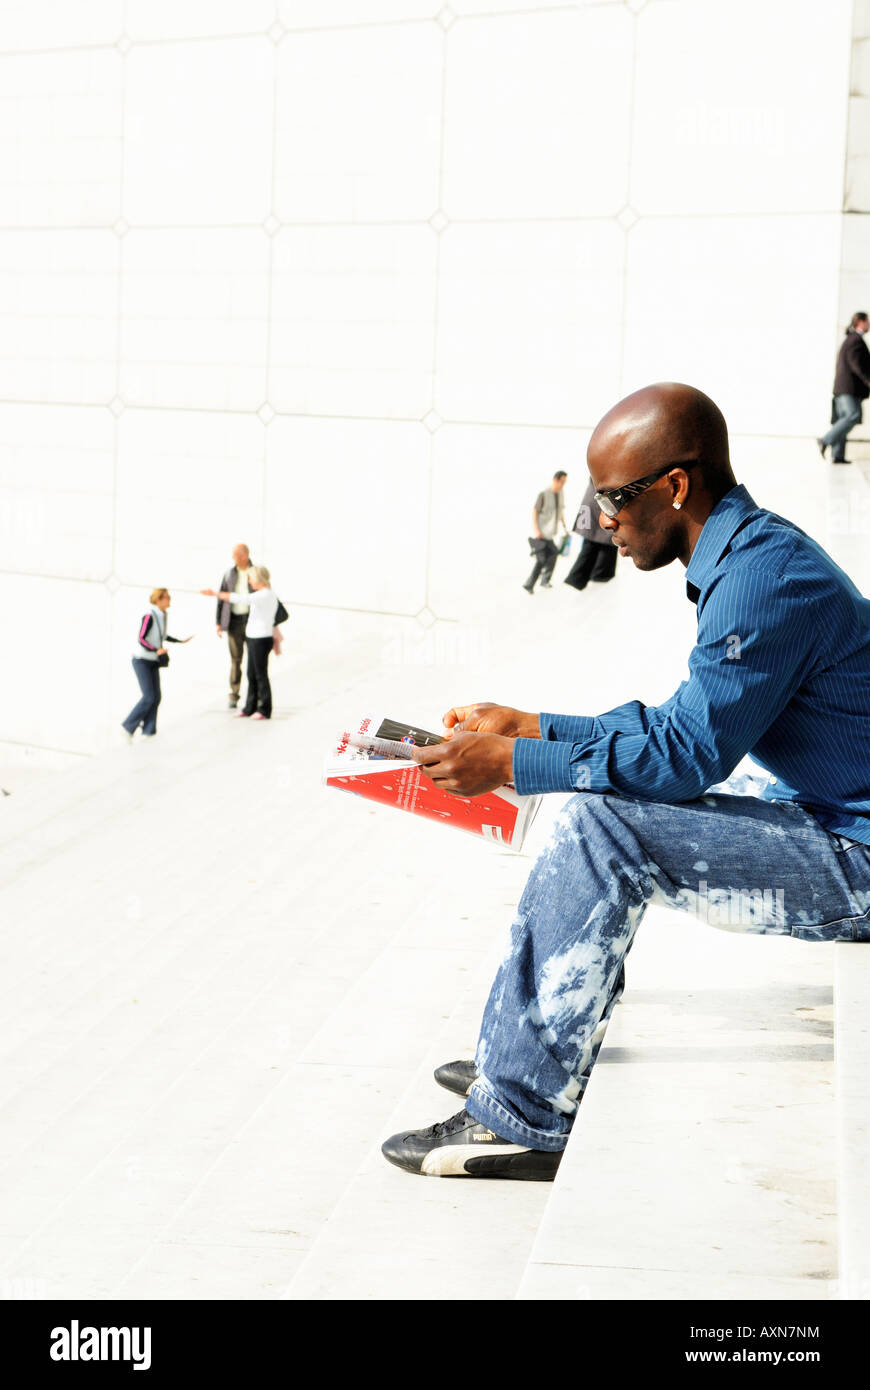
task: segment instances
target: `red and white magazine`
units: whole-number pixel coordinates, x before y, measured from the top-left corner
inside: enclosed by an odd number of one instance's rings
[[[411,758],[410,748],[442,742],[442,736],[381,716],[365,715],[341,736],[325,763],[324,780],[327,785],[471,832],[491,841],[519,850],[540,804],[540,796],[519,796],[510,784],[484,795],[465,798],[438,789]]]

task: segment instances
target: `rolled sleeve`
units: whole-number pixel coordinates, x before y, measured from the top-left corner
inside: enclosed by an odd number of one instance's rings
[[[594,735],[595,717],[542,713],[538,716],[542,741],[571,742],[584,742]]]

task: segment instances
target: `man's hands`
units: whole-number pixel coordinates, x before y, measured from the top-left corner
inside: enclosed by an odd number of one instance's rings
[[[220,639],[224,634],[224,630],[218,625],[216,628],[216,633]]]
[[[448,739],[461,732],[475,732],[500,735],[512,738],[520,737],[541,738],[538,715],[487,702],[482,702],[469,706],[451,708],[443,717],[443,723],[448,732]]]
[[[540,738],[539,716],[489,702],[480,702],[469,706],[452,707],[444,716],[443,722],[447,732],[443,744],[414,749],[413,756],[424,774],[443,790],[465,797],[482,795],[512,780],[514,740],[518,737]]]
[[[493,790],[511,781],[514,739],[496,734],[468,732],[456,732],[442,744],[413,748],[413,756],[423,772],[441,789],[465,797],[477,796]]]

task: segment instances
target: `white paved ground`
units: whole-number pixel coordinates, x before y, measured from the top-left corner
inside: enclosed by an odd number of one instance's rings
[[[588,1103],[588,1130],[555,1194],[548,1186],[415,1180],[382,1162],[377,1145],[393,1129],[443,1118],[457,1106],[429,1080],[432,1065],[471,1051],[489,978],[529,865],[524,858],[320,786],[321,754],[349,715],[369,706],[426,723],[457,699],[489,697],[525,707],[595,710],[634,696],[652,701],[666,696],[683,675],[694,622],[677,569],[645,577],[624,568],[613,585],[525,596],[523,563],[504,593],[469,593],[474,640],[396,647],[400,662],[384,664],[384,643],[338,642],[330,651],[303,620],[288,631],[288,655],[276,667],[277,716],[268,726],[236,721],[223,707],[222,651],[198,712],[174,708],[170,681],[154,745],[118,748],[64,775],[15,787],[15,768],[4,771],[0,897],[3,1007],[0,1012],[0,1292],[2,1297],[304,1298],[647,1297],[818,1295],[835,1279],[829,957],[800,943],[735,939],[652,912],[632,957],[628,989]],[[645,1163],[659,1122],[658,1185],[633,1184],[632,1141],[642,1136]],[[532,854],[562,798],[548,798],[530,838]],[[651,1077],[647,1101],[638,1108],[636,1079],[640,1052]],[[674,1245],[663,1251],[657,1200],[665,1204]]]

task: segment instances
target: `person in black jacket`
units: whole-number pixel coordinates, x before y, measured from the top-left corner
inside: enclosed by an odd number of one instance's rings
[[[864,336],[870,327],[870,315],[865,311],[858,311],[853,315],[837,357],[832,406],[832,428],[816,441],[823,459],[828,446],[832,448],[832,463],[844,464],[850,461],[845,458],[845,442],[850,430],[862,420],[862,403],[870,394],[870,353],[864,341]]]
[[[590,481],[573,526],[574,532],[582,537],[581,549],[564,582],[578,590],[584,589],[589,580],[596,582],[607,582],[614,577],[618,552],[612,542],[610,534],[599,526],[601,511],[594,499],[594,485]]]

